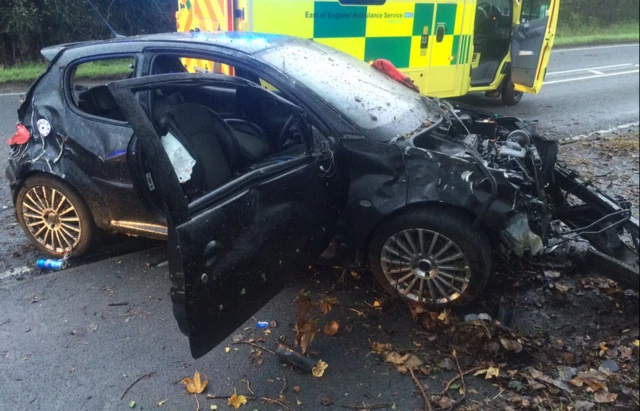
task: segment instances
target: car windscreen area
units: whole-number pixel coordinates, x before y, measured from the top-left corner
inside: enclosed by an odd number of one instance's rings
[[[187,197],[192,201],[243,175],[266,166],[283,163],[307,153],[309,128],[298,109],[281,98],[258,86],[247,86],[235,84],[225,85],[188,81],[180,83],[160,84],[149,90],[149,116]]]

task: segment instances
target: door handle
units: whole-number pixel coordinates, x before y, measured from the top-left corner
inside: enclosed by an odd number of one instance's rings
[[[439,24],[436,30],[436,41],[438,42],[442,42],[444,38],[446,31],[445,25],[443,24]]]

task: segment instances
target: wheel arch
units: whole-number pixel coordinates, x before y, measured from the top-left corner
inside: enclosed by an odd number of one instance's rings
[[[70,162],[64,162],[66,172],[62,174],[59,170],[45,168],[38,164],[24,171],[17,182],[12,191],[12,200],[15,205],[18,194],[27,181],[37,176],[43,176],[54,179],[65,186],[72,191],[82,199],[90,210],[93,219],[96,225],[101,228],[105,228],[109,226],[110,218],[106,204],[100,191],[96,185],[91,179],[74,164]]]
[[[461,206],[434,201],[423,201],[411,203],[396,209],[381,218],[370,231],[366,236],[363,249],[361,250],[365,256],[368,255],[373,237],[378,230],[385,224],[401,215],[419,211],[432,210],[434,211],[441,210],[455,213],[468,220],[470,225],[473,223],[477,215],[473,212]],[[490,229],[483,223],[477,228],[491,240]],[[491,242],[492,248],[495,248],[492,240]]]

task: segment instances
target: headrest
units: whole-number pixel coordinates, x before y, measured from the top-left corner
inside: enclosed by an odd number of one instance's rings
[[[111,93],[105,85],[93,87],[90,91],[95,108],[100,112],[107,112],[119,109],[118,108],[117,104]]]

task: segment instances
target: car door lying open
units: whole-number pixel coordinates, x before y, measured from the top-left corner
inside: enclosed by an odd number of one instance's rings
[[[134,130],[136,138],[130,153],[132,171],[137,177],[139,193],[150,203],[164,208],[168,223],[168,253],[174,313],[181,330],[189,336],[191,351],[196,358],[205,354],[242,324],[282,288],[288,276],[312,261],[326,248],[333,234],[342,200],[338,174],[335,169],[328,140],[323,145],[313,139],[311,126],[304,111],[269,91],[243,79],[211,74],[167,74],[111,83],[109,88]],[[205,104],[183,102],[183,94],[231,96],[225,119]],[[283,123],[274,124],[269,115],[270,109],[289,113]],[[146,111],[138,102],[137,93],[148,93],[152,103]]]

